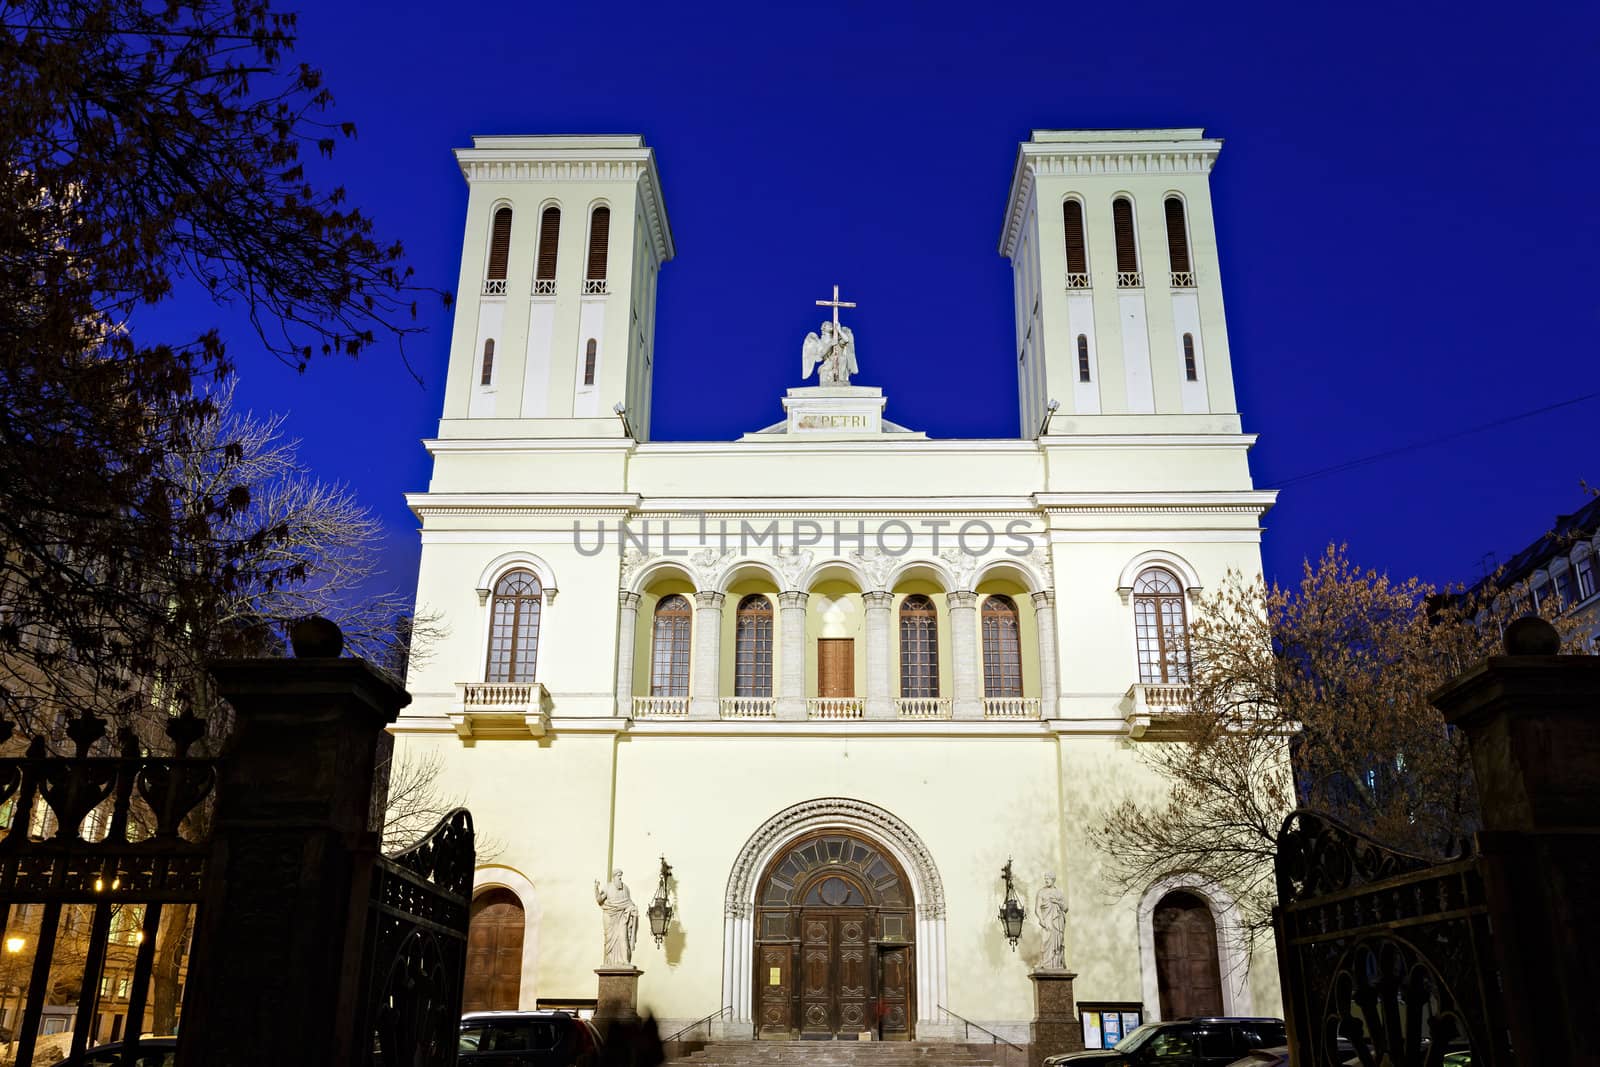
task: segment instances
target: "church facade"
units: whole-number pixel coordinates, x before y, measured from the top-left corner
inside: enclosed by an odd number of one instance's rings
[[[440,615],[449,632],[408,674],[414,701],[395,726],[397,759],[437,765],[436,789],[469,805],[488,851],[476,881],[468,1008],[579,1004],[596,996],[596,969],[617,946],[615,870],[638,908],[639,1003],[673,1029],[707,1016],[719,1037],[987,1040],[968,1023],[1025,1041],[1034,1005],[1029,973],[1062,949],[1091,1045],[1138,1021],[1188,1013],[1279,1014],[1278,982],[1270,948],[1248,959],[1227,888],[1178,872],[1136,894],[1112,891],[1094,831],[1107,806],[1163,789],[1139,754],[1187,704],[1186,628],[1193,597],[1232,570],[1258,574],[1260,522],[1274,495],[1253,488],[1233,388],[1208,184],[1221,143],[1194,129],[1121,131],[1038,131],[1019,148],[999,243],[1014,268],[1019,435],[1005,440],[940,440],[885,420],[883,393],[861,381],[894,345],[874,337],[856,354],[847,293],[822,301],[803,367],[818,380],[789,390],[781,422],[724,442],[653,442],[650,419],[657,272],[675,252],[653,152],[638,137],[482,137],[456,154],[470,189],[456,320],[431,484],[407,499],[422,526],[417,611]],[[1028,919],[1014,948],[999,923],[1008,861]],[[658,946],[646,917],[665,858],[671,923]],[[1064,937],[1039,923],[1058,888],[1066,903]]]

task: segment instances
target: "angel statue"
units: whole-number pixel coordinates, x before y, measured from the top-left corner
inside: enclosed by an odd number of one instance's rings
[[[818,382],[822,385],[849,385],[850,375],[860,372],[856,359],[853,332],[849,327],[830,321],[823,321],[819,333],[808,333],[803,344],[802,380],[809,378],[814,370],[818,368]]]

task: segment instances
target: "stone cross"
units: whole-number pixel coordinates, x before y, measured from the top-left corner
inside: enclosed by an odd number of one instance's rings
[[[839,301],[839,287],[836,283],[833,288],[833,300],[819,300],[815,302],[817,306],[833,308],[833,324],[835,328],[835,335],[838,335],[839,321],[839,308],[854,308],[858,305],[854,302]]]

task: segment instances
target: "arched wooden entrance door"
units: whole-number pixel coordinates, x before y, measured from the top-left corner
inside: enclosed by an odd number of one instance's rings
[[[506,888],[492,888],[476,896],[472,902],[462,1011],[518,1010],[525,929],[524,908],[516,895]]]
[[[1174,891],[1163,897],[1154,910],[1152,918],[1161,1013],[1163,1019],[1224,1014],[1215,921],[1207,902],[1191,892]]]
[[[880,1040],[909,1040],[913,1035],[915,977],[913,898],[904,871],[880,845],[850,831],[823,831],[800,838],[779,853],[761,877],[756,897],[755,1001],[759,1036],[763,1039],[856,1039],[869,1030]]]

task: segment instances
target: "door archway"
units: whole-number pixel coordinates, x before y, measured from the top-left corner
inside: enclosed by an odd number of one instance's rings
[[[799,837],[777,852],[757,881],[753,995],[758,1037],[765,1039],[855,1039],[869,1030],[880,1040],[908,1040],[915,1035],[915,919],[911,884],[894,856],[868,836],[849,830],[820,830]]]
[[[1216,924],[1208,903],[1194,893],[1177,890],[1168,893],[1157,903],[1152,916],[1161,1017],[1165,1019],[1224,1014]]]
[[[479,893],[473,900],[471,908],[462,1011],[518,1010],[523,962],[523,944],[526,926],[524,908],[519,898],[508,889],[494,887]]]

